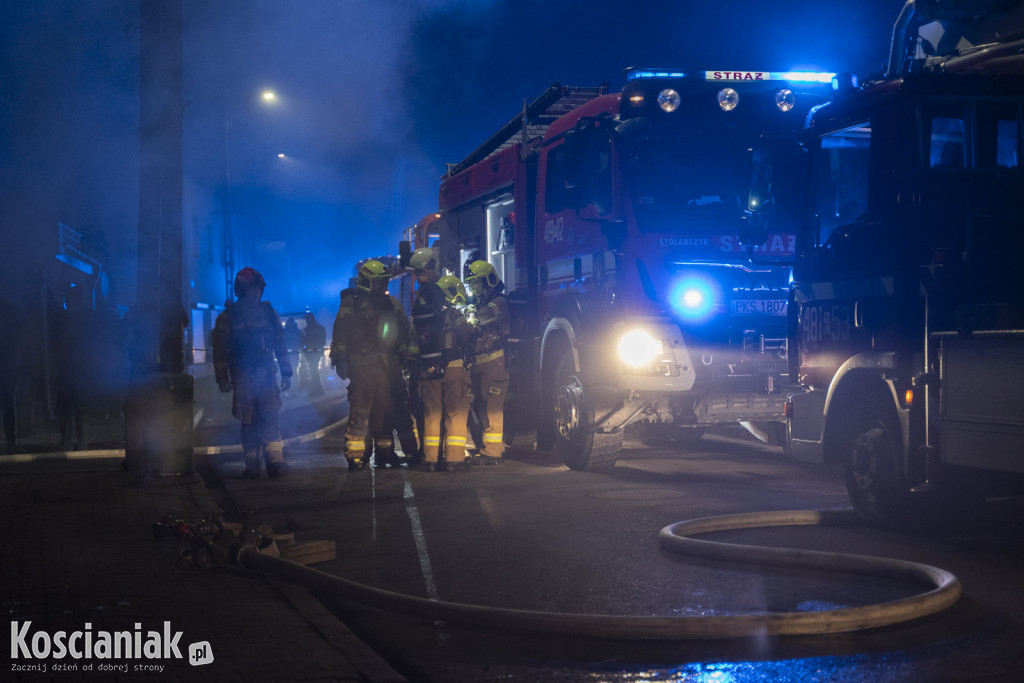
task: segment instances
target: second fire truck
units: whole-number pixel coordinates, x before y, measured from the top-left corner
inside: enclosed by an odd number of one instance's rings
[[[752,196],[786,195],[803,198],[803,217],[798,235],[791,319],[790,361],[805,390],[794,393],[789,404],[789,443],[792,456],[804,461],[844,464],[851,501],[863,518],[880,523],[912,520],[994,492],[1024,491],[1024,292],[1019,273],[1024,231],[1024,2],[908,2],[896,25],[887,74],[861,79],[845,78],[833,102],[812,113],[804,134],[791,143],[766,144],[756,152],[759,167]]]

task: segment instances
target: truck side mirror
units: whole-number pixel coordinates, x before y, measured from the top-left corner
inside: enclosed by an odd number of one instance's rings
[[[621,138],[628,140],[640,138],[650,130],[651,126],[650,120],[645,117],[630,118],[617,125],[614,129],[615,133]]]
[[[398,269],[403,270],[407,268],[412,254],[411,243],[408,241],[404,240],[399,242],[399,248]]]

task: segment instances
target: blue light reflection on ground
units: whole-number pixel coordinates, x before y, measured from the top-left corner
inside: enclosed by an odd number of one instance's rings
[[[840,657],[822,657],[772,661],[703,663],[691,663],[678,668],[619,674],[594,674],[592,680],[605,682],[666,681],[685,683],[789,683],[878,682],[911,680],[913,672],[910,661],[889,655],[856,655]]]

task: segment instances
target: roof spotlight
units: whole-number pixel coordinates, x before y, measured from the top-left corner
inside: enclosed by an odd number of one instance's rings
[[[667,113],[674,112],[679,106],[681,102],[681,98],[678,92],[671,88],[666,88],[660,92],[657,98],[658,103],[661,109]]]
[[[739,99],[739,94],[733,88],[724,88],[718,92],[717,97],[718,104],[723,111],[732,111],[738,105]]]
[[[783,88],[778,91],[775,96],[775,101],[778,108],[783,112],[787,112],[791,110],[795,107],[795,95],[791,89]]]

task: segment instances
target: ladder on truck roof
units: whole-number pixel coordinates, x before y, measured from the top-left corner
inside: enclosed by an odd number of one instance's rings
[[[608,83],[593,87],[584,87],[562,86],[560,82],[555,82],[545,92],[528,104],[524,103],[523,110],[502,127],[462,161],[449,167],[444,177],[448,178],[452,177],[496,152],[506,149],[514,144],[542,136],[552,122],[589,101],[607,93]]]

